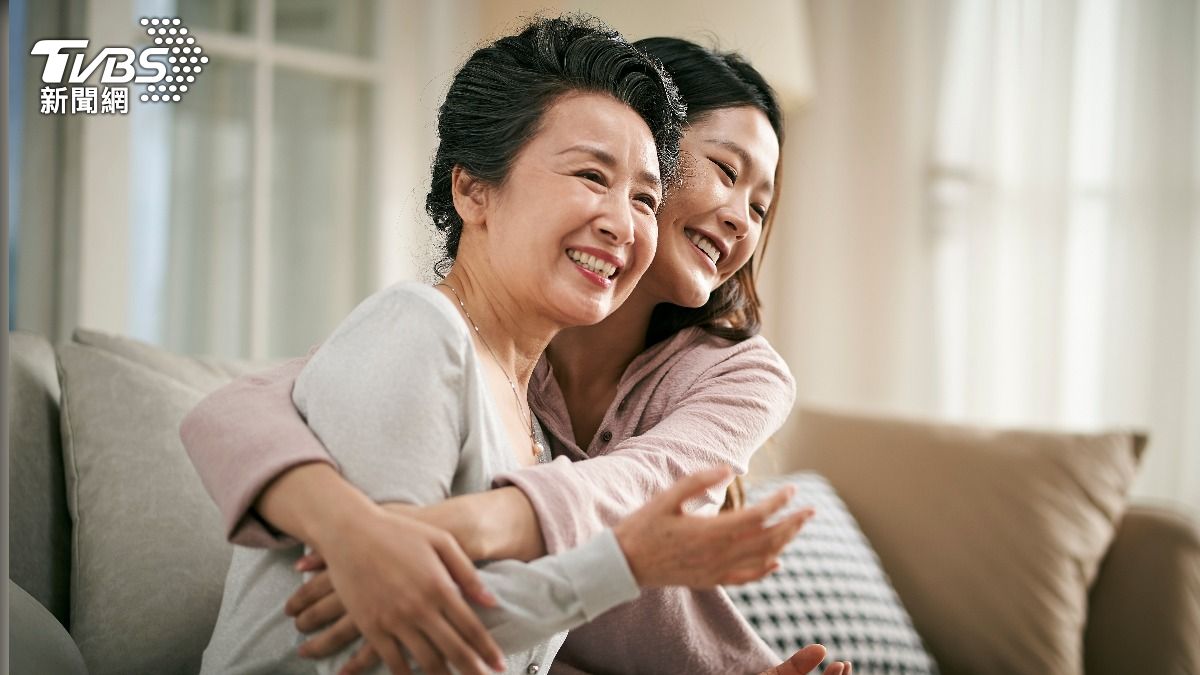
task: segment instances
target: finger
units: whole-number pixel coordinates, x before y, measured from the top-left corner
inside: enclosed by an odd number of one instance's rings
[[[339,675],[357,675],[368,670],[380,661],[379,657],[371,646],[365,642],[355,653],[350,660],[345,663],[339,673]]]
[[[697,497],[703,494],[709,489],[725,483],[732,477],[732,470],[726,466],[720,466],[701,471],[684,477],[678,480],[670,487],[653,500],[651,508],[659,512],[682,513],[684,503],[690,499]]]
[[[460,635],[444,617],[439,615],[422,627],[427,636],[446,659],[461,675],[489,675],[487,666],[467,644]]]
[[[790,657],[785,663],[780,665],[777,670],[782,674],[788,674],[807,675],[821,664],[827,653],[826,649],[820,644],[806,645]]]
[[[753,564],[753,560],[761,560],[779,555],[792,541],[811,517],[811,512],[801,512],[754,534],[744,533],[735,540],[739,543],[726,551],[726,565],[741,567]]]
[[[346,646],[350,644],[360,636],[359,629],[348,616],[343,616],[330,627],[307,640],[299,647],[299,655],[310,660],[332,656]]]
[[[294,623],[298,631],[302,633],[310,633],[328,625],[342,618],[346,613],[339,597],[335,594],[330,594],[311,605],[299,614],[295,619]]]
[[[844,675],[842,662],[835,662],[828,666],[824,672],[825,675]]]
[[[776,512],[788,505],[795,495],[796,487],[789,485],[781,488],[762,501],[746,509],[748,517],[755,517],[760,519],[764,522],[770,518]]]
[[[284,611],[287,616],[296,616],[322,598],[333,593],[333,586],[328,572],[320,572],[304,583],[289,598],[285,604]]]
[[[495,607],[498,603],[497,599],[488,591],[479,576],[474,564],[452,537],[435,542],[434,547],[453,580],[467,598],[486,607]]]
[[[445,598],[443,606],[447,616],[459,634],[465,638],[473,652],[495,669],[501,672],[505,667],[504,654],[490,633],[475,614],[459,596],[452,595]],[[434,545],[452,578],[467,597],[489,607],[498,606],[498,600],[486,589],[473,564],[453,539]]]
[[[461,597],[453,597],[446,602],[443,609],[446,618],[455,631],[462,637],[475,655],[482,659],[496,671],[503,671],[505,667],[505,661],[503,653],[488,630],[483,625],[478,616],[466,604]]]
[[[771,515],[787,505],[794,492],[794,487],[787,486],[777,491],[765,499],[751,506],[731,512],[724,512],[714,517],[712,527],[717,528],[722,528],[729,537],[739,538],[756,534],[762,531]]]
[[[843,675],[852,675],[852,664],[849,660],[845,662],[846,666]]]
[[[367,641],[383,661],[392,675],[412,675],[411,670],[408,666],[408,660],[401,648],[401,644],[396,641],[390,634],[381,631],[371,630],[364,630],[364,635]]]
[[[314,551],[301,557],[294,565],[294,569],[299,572],[303,572],[323,570],[326,566],[323,557],[318,553]]]
[[[450,675],[444,657],[428,640],[425,636],[417,632],[405,630],[398,634],[399,641],[408,649],[425,675]]]

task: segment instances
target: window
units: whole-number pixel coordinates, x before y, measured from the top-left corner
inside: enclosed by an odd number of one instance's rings
[[[383,65],[408,63],[423,47],[390,29],[402,26],[396,3],[368,0],[345,3],[334,0],[123,0],[89,13],[88,36],[95,44],[147,44],[138,17],[179,16],[209,60],[181,103],[132,105],[128,116],[83,117],[78,324],[123,333],[181,352],[259,358],[301,354],[325,337],[358,302],[388,279],[412,275],[412,263],[395,241],[407,231],[395,199],[381,200],[382,186],[418,183],[426,152],[394,160],[420,133],[419,126],[404,123],[427,113],[404,100],[414,78]],[[424,19],[419,11],[405,16],[408,31],[420,33]],[[142,86],[132,86],[131,99],[142,94]]]

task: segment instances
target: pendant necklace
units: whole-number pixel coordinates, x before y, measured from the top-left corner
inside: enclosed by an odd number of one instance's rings
[[[544,451],[542,444],[537,440],[532,417],[532,411],[528,404],[522,409],[520,398],[513,378],[508,375],[496,354],[482,334],[478,326],[470,315],[462,299],[454,286],[445,281],[441,281],[437,284],[448,288],[458,302],[467,320],[501,371],[511,388],[519,415],[523,420],[528,422],[530,439],[533,453],[536,459],[541,461]]]

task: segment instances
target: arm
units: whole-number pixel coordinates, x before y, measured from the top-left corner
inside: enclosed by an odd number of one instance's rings
[[[206,397],[182,421],[180,435],[189,456],[206,489],[220,510],[228,538],[234,543],[254,547],[280,547],[296,544],[295,540],[279,532],[298,536],[296,529],[284,525],[289,515],[286,503],[272,502],[274,509],[265,520],[260,518],[256,503],[274,481],[294,468],[312,464],[336,468],[336,464],[299,415],[292,402],[292,390],[297,376],[312,354],[260,374],[241,377]],[[313,513],[300,512],[292,522],[311,522]],[[332,481],[321,481],[316,489],[324,490],[337,488]],[[332,503],[332,497],[322,502]]]
[[[704,370],[671,406],[668,414],[647,432],[623,441],[606,454],[587,461],[573,463],[562,457],[547,465],[533,466],[497,477],[496,484],[516,486],[521,491],[501,490],[454,499],[462,511],[455,518],[475,525],[474,538],[487,546],[485,553],[494,557],[536,555],[570,548],[637,509],[655,493],[684,475],[723,464],[744,475],[753,452],[784,423],[795,399],[795,383],[786,366],[763,339],[748,340],[738,352]],[[702,503],[719,507],[723,498],[723,488],[708,492]],[[522,511],[521,499],[529,502],[537,522],[530,522],[528,506]]]
[[[734,356],[705,371],[669,415],[647,433],[621,442],[606,455],[579,464],[560,458],[548,466],[531,467],[499,477],[500,489],[457,497],[423,510],[422,519],[452,533],[472,559],[516,558],[527,561],[586,539],[647,501],[650,495],[690,472],[724,463],[744,474],[752,452],[783,423],[794,401],[795,383],[784,363],[764,341],[752,340]],[[263,519],[287,533],[297,534],[289,524],[311,522],[346,484],[328,471],[305,488],[290,489],[279,477],[307,462],[334,463],[292,404],[290,393],[303,362],[295,361],[258,376],[242,378],[206,398],[185,420],[183,436],[189,455],[222,513],[234,543],[263,546],[287,541],[271,534]],[[720,504],[720,491],[713,491],[708,502]],[[261,427],[278,430],[275,435],[255,431]]]

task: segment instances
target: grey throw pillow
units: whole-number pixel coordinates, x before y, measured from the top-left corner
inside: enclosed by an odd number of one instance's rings
[[[131,340],[78,330],[74,341],[58,348],[59,377],[62,389],[62,433],[68,507],[72,521],[71,630],[92,675],[196,672],[219,608],[231,548],[224,540],[218,511],[207,495],[180,442],[178,428],[183,416],[208,392],[247,368],[180,356]]]
[[[747,489],[747,502],[756,502],[787,484],[795,485],[798,493],[786,510],[790,512],[811,504],[817,512],[780,556],[781,570],[759,581],[726,589],[732,600],[768,645],[783,659],[807,644],[820,643],[828,649],[827,661],[820,666],[819,673],[833,660],[851,660],[855,672],[924,675],[938,672],[871,546],[841,500],[823,476],[812,473],[797,473],[757,483]]]

